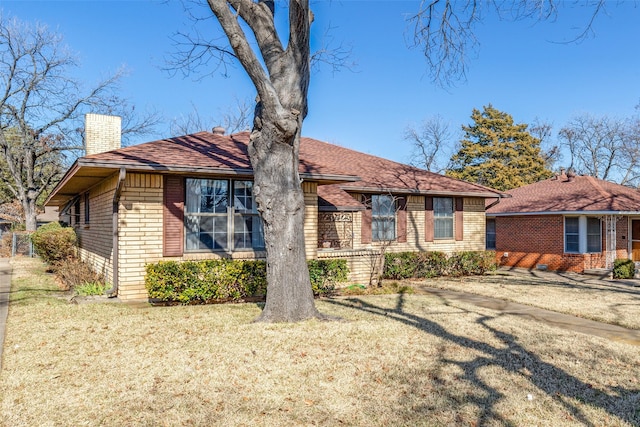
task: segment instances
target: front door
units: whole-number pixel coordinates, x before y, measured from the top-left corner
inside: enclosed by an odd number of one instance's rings
[[[631,222],[631,227],[632,231],[631,235],[632,255],[632,261],[640,261],[640,219],[633,219]]]

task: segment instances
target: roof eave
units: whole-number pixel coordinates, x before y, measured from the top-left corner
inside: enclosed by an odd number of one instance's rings
[[[571,211],[546,211],[524,212],[504,212],[498,213],[486,212],[486,217],[495,217],[518,216],[524,216],[557,215],[640,215],[640,211],[610,211],[604,210],[594,211],[576,210]]]
[[[478,191],[479,192],[469,191],[434,190],[426,190],[411,188],[370,187],[364,186],[363,187],[351,186],[341,186],[340,188],[345,191],[369,193],[379,193],[406,194],[417,195],[454,196],[471,197],[494,198],[511,198],[510,194],[495,192],[497,193]]]

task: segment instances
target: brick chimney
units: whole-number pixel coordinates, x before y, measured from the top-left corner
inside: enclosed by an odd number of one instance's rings
[[[89,113],[85,115],[85,145],[86,155],[96,154],[121,148],[121,117]]]

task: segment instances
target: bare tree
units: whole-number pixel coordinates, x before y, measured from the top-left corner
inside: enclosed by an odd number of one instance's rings
[[[640,127],[637,120],[633,119],[624,120],[607,117],[596,117],[589,115],[583,115],[574,118],[564,127],[559,131],[559,137],[565,143],[570,155],[571,160],[570,167],[579,173],[589,175],[600,179],[613,181],[623,184],[631,185],[636,183],[640,175],[640,151],[638,145]]]
[[[226,111],[219,111],[219,116],[206,118],[201,115],[197,107],[193,104],[190,112],[186,115],[181,116],[172,120],[170,126],[170,131],[172,135],[184,135],[212,129],[215,126],[222,126],[230,134],[250,129],[253,116],[254,105],[247,100],[241,100],[236,98],[234,104],[229,106]]]
[[[503,19],[510,20],[518,20],[527,19],[537,21],[553,20],[557,16],[559,8],[564,4],[560,0],[539,1],[523,0],[501,1],[460,0],[422,0],[417,12],[409,16],[408,20],[412,30],[412,46],[423,51],[433,81],[446,86],[466,77],[468,66],[468,58],[478,53],[479,42],[475,35],[475,27],[482,22],[483,14],[493,12]],[[604,9],[606,0],[585,0],[576,2],[590,7],[592,11],[590,18],[569,43],[584,39],[592,33],[592,27],[596,18]]]
[[[529,133],[540,140],[541,155],[544,159],[546,169],[553,170],[555,164],[562,158],[561,154],[560,147],[552,141],[553,135],[553,127],[551,123],[536,118],[533,123],[529,127]]]
[[[249,156],[254,170],[255,196],[263,223],[267,255],[267,300],[259,321],[295,321],[322,316],[315,307],[304,252],[304,200],[298,172],[300,133],[308,109],[307,100],[311,66],[310,29],[313,19],[308,0],[289,0],[288,7],[272,0],[208,0],[207,4],[227,37],[224,42],[216,35],[209,35],[196,31],[177,39],[179,51],[169,62],[170,68],[182,70],[186,75],[204,67],[207,72],[200,77],[209,76],[221,69],[224,74],[234,61],[240,62],[258,93],[249,147]],[[481,3],[476,0],[457,2],[450,0],[435,0],[423,3],[418,13],[413,16],[416,44],[422,46],[434,76],[444,81],[465,75],[464,46],[475,41],[472,28],[478,17],[476,12]],[[540,13],[551,16],[554,9],[546,2],[523,2],[514,2],[522,9],[517,15]],[[275,25],[276,4],[288,13],[287,27]],[[199,22],[208,23],[209,16],[197,18]],[[277,28],[287,28],[283,39]],[[503,2],[489,2],[488,5],[501,5]],[[461,3],[467,6],[461,11],[457,9]]]
[[[407,127],[404,135],[404,139],[412,144],[411,164],[415,166],[428,170],[432,172],[441,173],[448,168],[447,163],[453,153],[453,139],[448,124],[439,114],[430,118],[425,119],[418,128],[411,126]]]
[[[114,94],[123,72],[118,72],[87,90],[83,89],[80,83],[71,77],[71,69],[77,66],[77,62],[63,44],[61,36],[40,25],[32,25],[0,15],[0,151],[4,157],[2,174],[7,189],[21,204],[24,212],[26,229],[30,231],[36,229],[36,207],[38,199],[60,178],[66,156],[72,156],[82,150],[81,127],[82,116],[86,111],[103,112],[123,111],[128,104]],[[130,120],[129,133],[139,133],[150,124],[146,121]]]

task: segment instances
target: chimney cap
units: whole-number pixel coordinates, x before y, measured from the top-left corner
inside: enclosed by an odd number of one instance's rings
[[[226,131],[227,130],[223,127],[221,126],[217,126],[212,129],[212,133],[215,135],[224,135]]]

